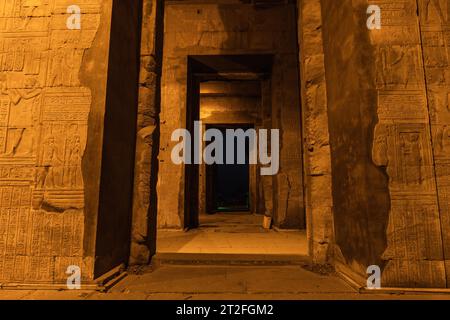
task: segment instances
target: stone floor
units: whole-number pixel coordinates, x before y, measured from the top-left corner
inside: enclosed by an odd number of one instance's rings
[[[226,214],[201,216],[201,228],[187,232],[177,231],[158,231],[158,253],[155,258],[155,265],[133,271],[106,292],[75,290],[66,291],[36,290],[0,290],[0,300],[9,299],[34,300],[38,299],[53,300],[182,300],[214,299],[221,300],[282,300],[377,299],[450,299],[450,295],[438,294],[412,294],[360,293],[330,270],[326,269],[317,270],[294,259],[307,256],[306,233],[298,231],[287,231],[265,230],[261,227],[262,217],[248,214]],[[277,259],[283,262],[278,265],[272,264]],[[235,266],[233,259],[237,259],[239,263]],[[261,263],[257,265],[255,258]]]
[[[187,232],[176,230],[158,230],[157,241],[157,252],[162,253],[205,253],[234,254],[274,254],[307,255],[307,240],[305,231],[278,231],[273,229],[267,230],[262,227],[263,216],[246,213],[221,213],[217,214],[200,216],[200,228],[194,229]]]
[[[269,267],[231,266],[164,266],[153,270],[149,269],[139,274],[131,274],[126,277],[106,293],[91,291],[48,291],[26,290],[0,290],[0,300],[9,299],[34,300],[38,299],[57,300],[159,300],[173,299],[180,300],[216,299],[245,300],[274,300],[278,299],[289,300],[302,300],[319,299],[323,300],[336,299],[450,299],[450,295],[436,294],[378,294],[374,293],[360,294],[345,282],[333,274],[321,274],[315,273],[298,266]]]

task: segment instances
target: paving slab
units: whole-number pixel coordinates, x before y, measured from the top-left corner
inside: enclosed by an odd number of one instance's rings
[[[133,292],[160,293],[178,293],[227,292],[245,292],[245,288],[239,281],[228,281],[227,276],[227,271],[228,267],[190,266],[164,266],[144,275],[130,276],[125,279],[111,290],[113,293],[126,288]]]
[[[132,292],[163,293],[191,293],[195,294],[206,293],[231,293],[236,294],[259,293],[333,293],[351,293],[355,290],[339,278],[333,275],[323,276],[306,270],[299,266],[256,267],[240,266],[163,266],[151,272],[141,275],[130,275],[112,289],[112,293],[126,289]]]
[[[131,274],[123,279],[107,292],[67,290],[63,291],[51,290],[0,290],[0,300],[343,300],[450,300],[450,294],[425,294],[403,293],[394,294],[378,293],[360,293],[334,274],[319,274],[305,269],[300,266],[278,266],[272,267],[250,266],[162,266],[155,269],[147,268],[144,274]]]

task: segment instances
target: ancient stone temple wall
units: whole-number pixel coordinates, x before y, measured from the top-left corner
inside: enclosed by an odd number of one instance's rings
[[[445,265],[447,280],[447,287],[449,287],[450,261],[450,62],[449,58],[450,50],[450,35],[449,31],[450,21],[450,1],[433,1],[419,0],[419,4],[421,41],[425,72],[427,89],[428,107],[432,133],[434,161],[441,222]]]
[[[344,1],[338,5],[331,1],[323,1],[324,36],[328,93],[330,139],[332,154],[334,211],[336,246],[336,261],[345,263],[363,282],[368,265],[377,265],[382,268],[382,286],[437,287],[446,287],[442,236],[446,233],[440,228],[446,221],[441,220],[443,196],[438,197],[437,180],[445,184],[445,171],[435,171],[430,125],[430,95],[436,87],[446,87],[441,80],[445,71],[435,59],[443,44],[439,39],[439,33],[426,33],[416,13],[424,14],[424,2],[418,9],[416,0],[391,1]],[[382,25],[380,30],[369,30],[366,26],[367,15],[366,10],[369,4],[379,5],[382,13]],[[345,90],[336,85],[338,81],[346,83]],[[438,121],[445,122],[445,110]],[[432,48],[422,47],[422,41]]]
[[[92,98],[91,90],[81,83],[79,75],[85,53],[92,45],[100,23],[101,0],[78,1],[83,9],[83,24],[81,30],[69,30],[66,24],[67,9],[71,2],[62,0],[27,1],[15,0],[1,0],[0,8],[0,195],[0,281],[21,282],[58,281],[66,278],[66,270],[69,265],[82,266],[84,275],[88,276],[92,269],[92,261],[83,261],[83,251],[85,192],[82,170],[82,158],[86,148],[88,119]]]
[[[338,269],[365,283],[367,266],[378,265],[382,268],[382,286],[448,287],[450,247],[450,142],[449,41],[450,2],[442,0],[301,0],[298,5],[298,16],[279,7],[262,9],[246,4],[182,4],[171,1],[166,7],[166,22],[163,30],[162,1],[146,0],[142,13],[134,0],[81,0],[76,2],[81,10],[81,29],[69,29],[67,23],[70,0],[0,0],[0,283],[65,283],[67,266],[78,265],[87,283],[122,263],[146,264],[156,249],[156,226],[180,228],[183,224],[182,194],[184,190],[183,167],[172,165],[170,136],[173,130],[185,127],[188,55],[274,54],[274,67],[271,77],[262,81],[262,127],[282,129],[282,158],[280,174],[265,181],[274,190],[270,207],[281,225],[306,207],[306,223],[311,255],[314,262],[325,263],[334,259]],[[366,26],[368,4],[380,5],[382,12],[382,29],[369,31]],[[167,42],[162,70],[162,37],[164,30]],[[298,82],[298,71],[300,75],[299,88],[291,89],[290,84]],[[139,79],[138,38],[141,42]],[[297,35],[291,30],[298,18]],[[142,38],[139,31],[141,17],[143,21]]]
[[[373,33],[370,38],[375,50],[375,80],[378,98],[377,105],[378,122],[374,130],[372,159],[377,166],[385,169],[389,179],[389,194],[391,201],[388,223],[386,232],[387,246],[381,257],[386,264],[383,273],[385,284],[392,286],[435,287],[446,287],[446,281],[442,243],[443,231],[438,196],[431,138],[429,104],[427,97],[428,82],[424,73],[424,63],[428,58],[423,59],[426,49],[422,47],[421,21],[417,18],[417,12],[423,16],[423,6],[417,7],[418,1],[386,1],[379,3],[385,15],[385,24],[379,33]]]
[[[67,0],[43,0],[39,1],[5,0],[0,2],[0,251],[0,281],[3,286],[36,283],[65,285],[68,271],[75,272],[74,265],[81,271],[84,285],[93,285],[92,280],[128,260],[130,234],[132,179],[134,156],[137,106],[138,60],[138,43],[136,39],[140,34],[140,1],[78,0],[76,5]]]

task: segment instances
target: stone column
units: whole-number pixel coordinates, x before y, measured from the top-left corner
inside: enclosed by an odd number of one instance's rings
[[[151,256],[156,251],[156,184],[158,165],[157,157],[159,146],[159,94],[161,60],[162,58],[160,50],[163,32],[161,22],[162,17],[163,3],[157,0],[145,0],[143,5],[141,45],[141,69],[139,83],[139,94],[135,170],[133,201],[133,212],[131,241],[130,264],[145,264],[149,263]]]
[[[298,39],[300,51],[300,69],[302,104],[303,150],[305,179],[305,197],[307,232],[309,247],[309,253],[314,262],[322,264],[328,262],[332,254],[330,247],[333,242],[333,214],[332,209],[333,203],[331,189],[331,156],[329,142],[327,107],[324,55],[322,37],[322,21],[320,0],[300,0],[299,5]]]

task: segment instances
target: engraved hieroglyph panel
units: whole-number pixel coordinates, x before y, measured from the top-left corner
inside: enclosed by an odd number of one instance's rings
[[[417,45],[383,45],[378,47],[377,53],[376,72],[377,77],[376,81],[378,89],[388,89],[393,90],[403,89],[416,90],[420,89],[423,78],[421,78],[422,72],[420,47]]]
[[[450,198],[450,122],[450,67],[449,63],[450,31],[450,1],[446,0],[419,0],[419,10],[422,34],[421,33],[424,50],[425,71],[427,82],[427,92],[430,109],[430,116],[434,155],[436,170],[437,190],[442,223],[443,249],[447,266],[447,287],[450,286],[449,268],[448,261],[450,258],[450,212],[449,208]]]
[[[441,214],[436,185],[436,176],[431,135],[436,135],[430,128],[430,116],[428,112],[433,105],[426,93],[426,83],[440,83],[444,73],[435,72],[424,75],[424,67],[438,69],[447,64],[447,56],[440,51],[445,38],[436,33],[428,33],[426,43],[422,45],[419,22],[417,15],[417,2],[412,0],[374,1],[387,8],[388,12],[383,11],[383,15],[397,14],[408,19],[399,19],[395,22],[385,19],[381,31],[371,32],[371,38],[376,54],[376,83],[378,91],[378,122],[375,127],[372,151],[372,159],[377,166],[386,171],[389,178],[389,186],[391,205],[386,233],[387,246],[381,258],[387,262],[382,275],[383,286],[434,287],[445,287],[445,273],[440,215]],[[435,101],[440,103],[448,98],[439,93]],[[401,39],[385,34],[397,29],[396,35],[401,35]],[[430,6],[439,0],[422,0]],[[415,30],[409,34],[401,31],[406,29]],[[419,8],[423,8],[423,3],[419,3]],[[436,10],[432,9],[434,15]]]
[[[403,44],[417,44],[417,40],[419,36],[419,29],[417,23],[415,6],[414,5],[413,0],[398,0],[394,1],[390,0],[369,0],[367,4],[374,5],[378,5],[381,9],[382,14],[381,19],[382,28],[379,30],[375,30],[371,32],[371,37],[373,42],[379,44],[395,44],[399,45]]]
[[[81,30],[70,30],[66,28],[67,9],[74,2],[63,0],[0,0],[0,281],[64,281],[64,270],[71,264],[83,265],[84,187],[81,165],[87,139],[87,127],[91,101],[91,91],[80,84],[79,75],[85,52],[92,46],[100,21],[101,0],[88,0],[76,1],[82,12]],[[91,273],[90,268],[81,270],[85,276]]]
[[[0,0],[0,32],[16,32],[31,31],[35,32],[37,31],[46,32],[49,18],[50,16],[51,3],[58,0]]]
[[[378,166],[385,167],[389,177],[389,184],[391,192],[391,196],[398,194],[416,194],[419,192],[423,194],[435,192],[435,186],[433,166],[429,136],[427,132],[428,126],[425,124],[398,123],[394,124],[382,122],[376,126],[373,147],[373,152],[372,156],[373,160]]]
[[[440,212],[436,194],[436,186],[430,143],[429,128],[428,124],[414,123],[396,123],[382,122],[377,124],[375,131],[372,158],[376,165],[384,167],[389,177],[389,185],[391,201],[387,231],[387,246],[382,256],[387,263],[383,273],[383,282],[385,286],[434,287],[445,287],[445,279]]]
[[[380,121],[387,122],[401,121],[407,119],[414,122],[421,122],[426,123],[427,119],[426,98],[421,91],[414,91],[398,90],[384,91],[378,91],[378,116]]]

